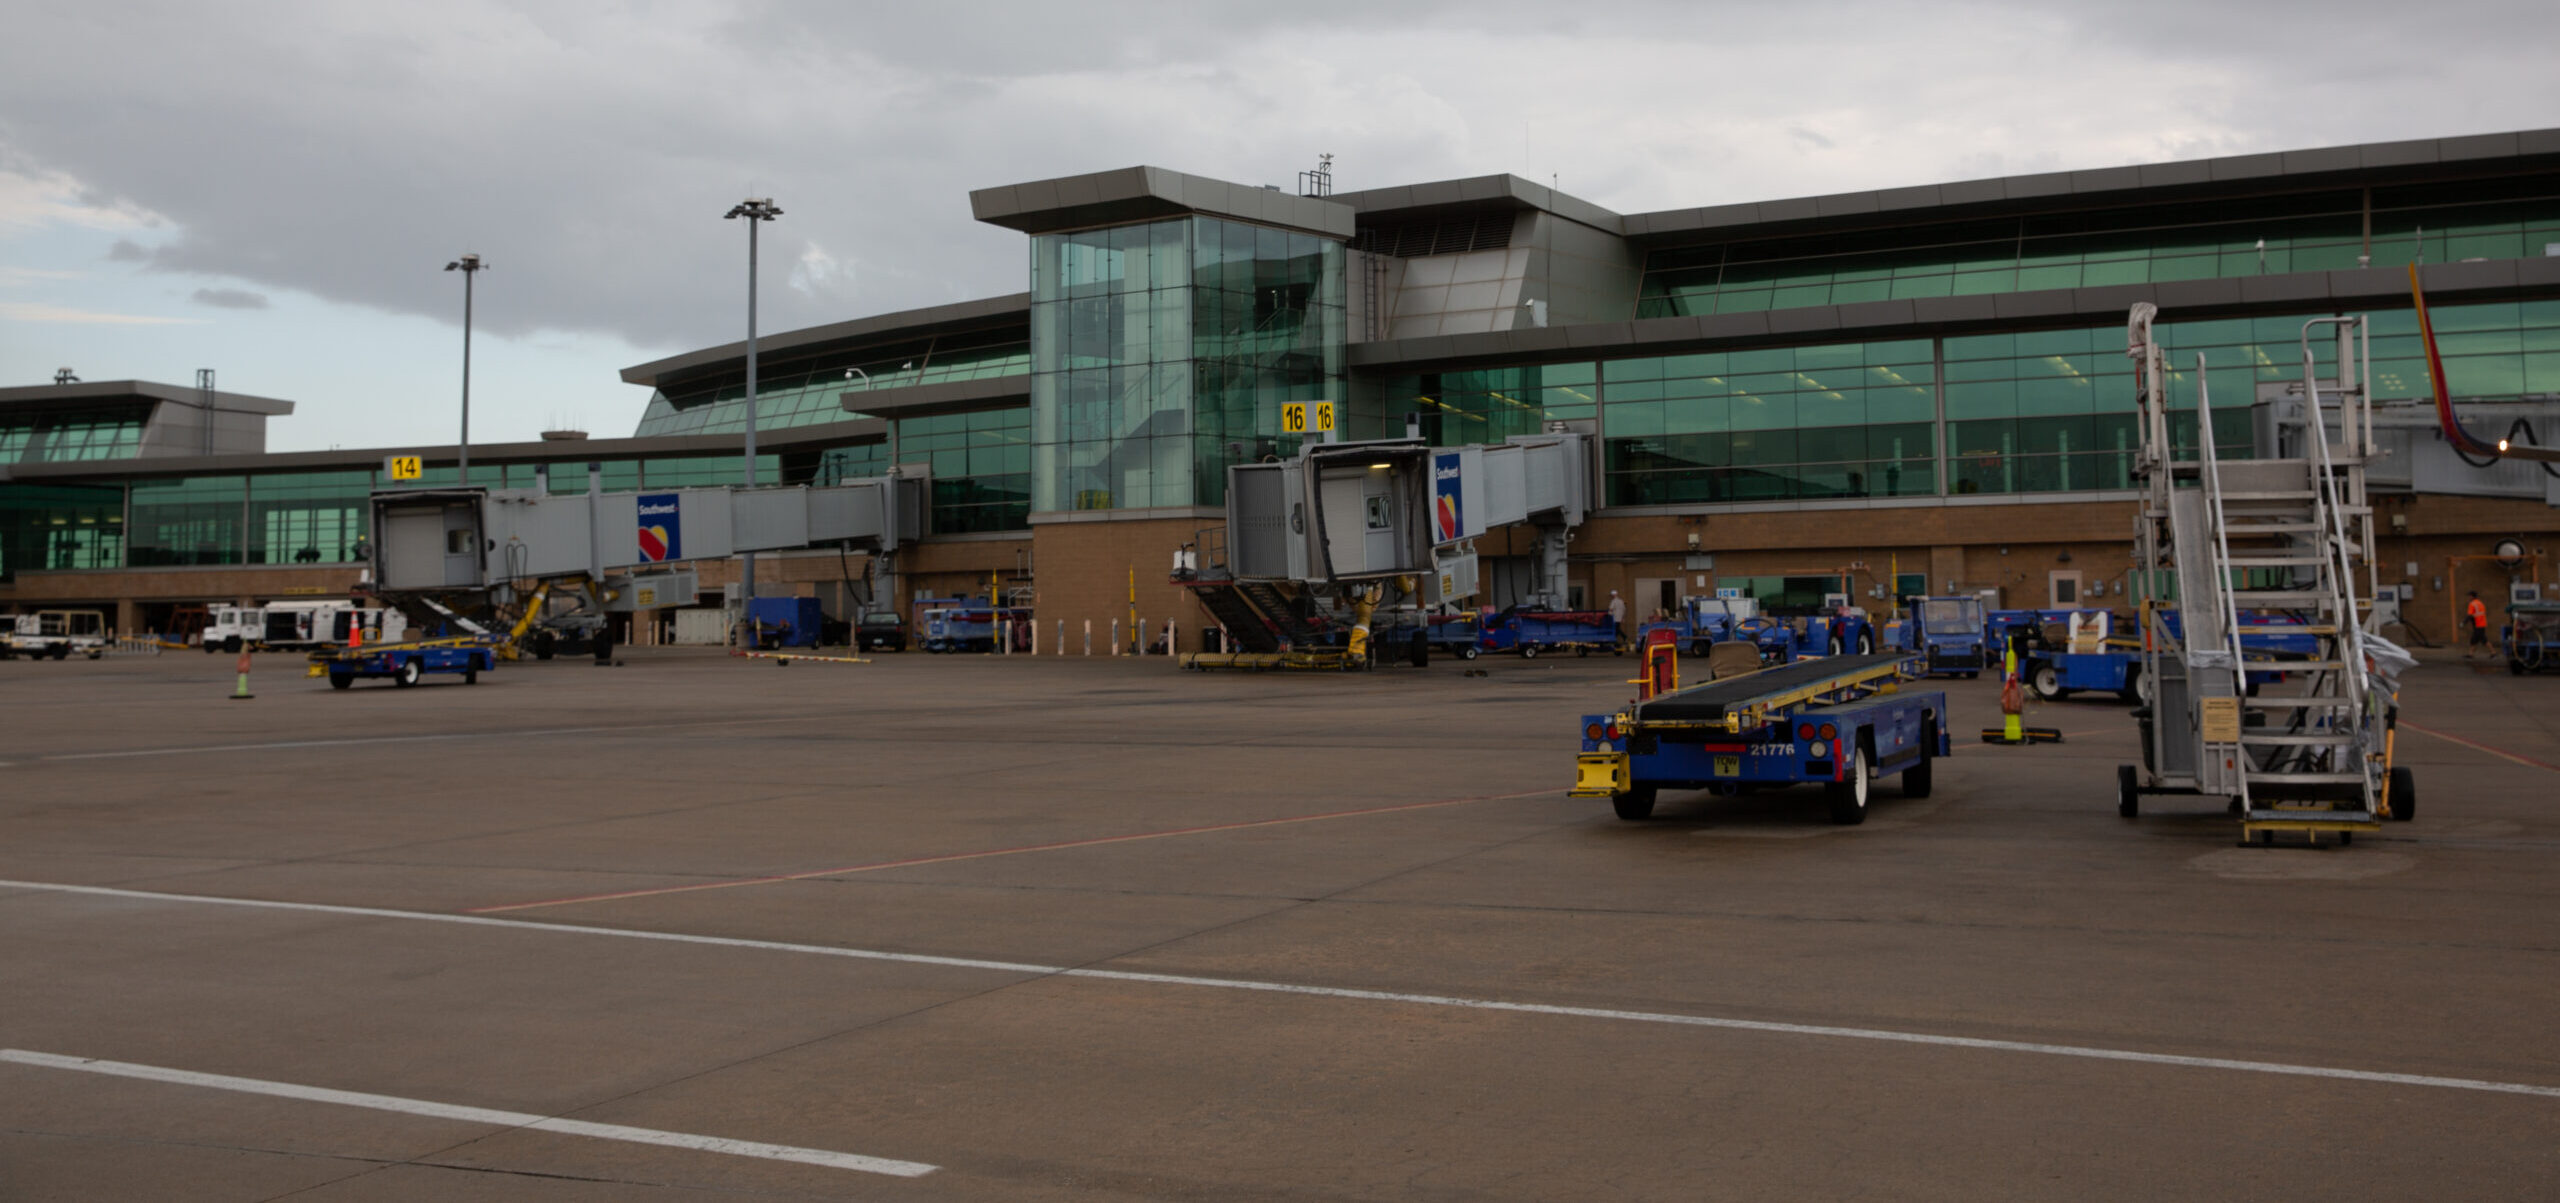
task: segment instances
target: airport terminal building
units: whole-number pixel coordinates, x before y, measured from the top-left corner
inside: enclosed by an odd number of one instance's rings
[[[1446,446],[1562,429],[1590,436],[1594,507],[1569,546],[1570,600],[1597,607],[1615,590],[1638,616],[1699,591],[1737,587],[1775,609],[1814,604],[1846,574],[1863,596],[1995,590],[2007,606],[2115,605],[2132,564],[2134,387],[2124,351],[2127,308],[2151,301],[2180,372],[2170,396],[2191,406],[2200,352],[2222,454],[2249,453],[2261,385],[2300,380],[2302,323],[2335,314],[2372,315],[2371,378],[2400,450],[2372,473],[2385,526],[2385,584],[2413,584],[2412,625],[2443,640],[2447,596],[2503,596],[2510,571],[2480,557],[2510,538],[2537,555],[2560,525],[2558,481],[2532,464],[2446,470],[2406,272],[2419,264],[2454,393],[2477,428],[2543,438],[2560,402],[2560,129],[2023,176],[1625,215],[1510,175],[1335,192],[1319,172],[1284,190],[1142,167],[983,189],[968,197],[976,218],[1027,237],[1026,291],[760,338],[759,444],[764,481],[819,485],[917,465],[932,475],[928,538],[898,555],[901,597],[1005,589],[1070,627],[1138,612],[1197,629],[1203,614],[1167,577],[1174,551],[1222,523],[1227,466],[1296,452],[1284,404],[1336,401],[1345,439],[1419,434]],[[111,606],[123,630],[163,629],[187,605],[347,592],[359,582],[362,514],[388,455],[423,455],[429,486],[457,480],[453,447],[266,453],[265,421],[291,413],[283,401],[132,381],[0,388],[0,609]],[[652,398],[631,435],[472,447],[470,483],[561,492],[647,488],[737,481],[745,416],[743,343],[626,368]],[[765,560],[758,584],[852,607],[865,566],[829,548]],[[1528,576],[1525,531],[1480,539],[1488,605],[1516,600]],[[729,578],[732,565],[700,563],[706,584]]]

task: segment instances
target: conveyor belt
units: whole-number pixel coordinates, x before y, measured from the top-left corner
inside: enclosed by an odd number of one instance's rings
[[[1909,653],[1834,656],[1805,660],[1736,677],[1694,686],[1638,704],[1633,712],[1637,721],[1689,722],[1718,721],[1765,698],[1797,692],[1832,679],[1912,659]]]

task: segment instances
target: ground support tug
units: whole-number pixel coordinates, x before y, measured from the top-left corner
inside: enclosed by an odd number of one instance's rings
[[[1721,795],[1801,784],[1822,785],[1833,823],[1863,823],[1873,779],[1898,772],[1905,797],[1927,797],[1932,787],[1932,759],[1950,754],[1944,692],[1901,689],[1900,683],[1919,674],[1918,661],[1904,654],[1827,656],[1726,678],[1637,701],[1616,714],[1582,716],[1582,747],[1571,797],[1609,798],[1618,817],[1632,822],[1650,817],[1661,789],[1702,789]]]
[[[1910,618],[1892,626],[1887,644],[1925,656],[1926,672],[1932,676],[1959,676],[1969,679],[1977,677],[1994,659],[1986,642],[1984,608],[1979,597],[1970,595],[1907,598]]]

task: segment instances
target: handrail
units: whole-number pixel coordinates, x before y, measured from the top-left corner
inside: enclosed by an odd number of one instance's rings
[[[2340,596],[2342,642],[2340,660],[2350,696],[2358,700],[2360,713],[2369,688],[2365,676],[2361,621],[2356,612],[2345,519],[2328,447],[2317,387],[2316,364],[2309,343],[2310,326],[2335,319],[2316,319],[2305,323],[2302,341],[2305,369],[2304,382],[2308,400],[2307,435],[2317,452],[2313,468],[2319,479],[2322,503],[2328,514],[2328,527],[2321,536],[2326,544],[2324,558],[2333,559],[2333,588]],[[2340,399],[2342,431],[2352,431],[2356,416],[2346,409],[2348,402],[2343,392]],[[2358,743],[2364,743],[2364,735],[2360,725]]]
[[[2208,519],[2215,541],[2215,553],[2210,574],[2226,623],[2225,634],[2233,670],[2236,674],[2243,660],[2235,593],[2227,576],[2230,557],[2223,500],[2219,478],[2218,453],[2212,430],[2209,391],[2204,352],[2197,352],[2199,431],[2198,442],[2208,505]],[[2235,689],[2240,684],[2235,676]]]

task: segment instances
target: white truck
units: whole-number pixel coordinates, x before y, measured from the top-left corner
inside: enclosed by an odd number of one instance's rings
[[[75,651],[92,660],[101,658],[110,644],[109,626],[102,611],[49,610],[10,616],[8,630],[0,638],[0,660],[24,655],[31,659],[65,659]]]
[[[347,645],[352,624],[361,622],[367,644],[404,638],[408,619],[395,608],[364,608],[349,598],[321,600],[275,602],[262,606],[210,606],[202,646],[209,653],[249,650],[304,650]]]

